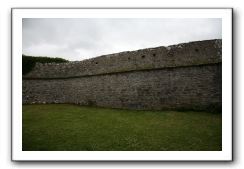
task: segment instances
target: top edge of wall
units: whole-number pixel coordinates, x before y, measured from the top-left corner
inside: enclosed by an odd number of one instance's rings
[[[159,47],[142,49],[133,51],[129,51],[100,56],[95,58],[79,61],[63,63],[47,63],[45,64],[37,63],[31,72],[23,76],[23,78],[51,78],[64,78],[84,76],[104,74],[113,73],[125,72],[129,71],[142,70],[159,69],[176,67],[201,65],[218,63],[222,62],[222,39],[215,39],[213,40],[196,41],[187,43],[183,43],[166,47],[163,46]]]

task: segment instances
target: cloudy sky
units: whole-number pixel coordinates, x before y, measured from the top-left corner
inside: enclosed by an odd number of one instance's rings
[[[55,19],[50,18],[46,19],[38,18],[27,18],[23,20],[23,28],[22,32],[23,42],[22,41],[24,55],[39,56],[60,57],[71,61],[87,59],[105,54],[109,54],[124,51],[134,50],[152,47],[173,45],[174,44],[192,41],[212,39],[222,39],[222,34],[221,19],[173,19],[127,19],[118,18],[114,19]]]

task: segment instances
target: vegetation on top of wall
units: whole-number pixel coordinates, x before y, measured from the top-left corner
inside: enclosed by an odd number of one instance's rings
[[[68,62],[68,60],[64,60],[66,59],[55,57],[57,58],[43,57],[38,57],[30,56],[22,55],[22,74],[24,75],[30,72],[34,67],[37,62],[42,63],[59,63]]]

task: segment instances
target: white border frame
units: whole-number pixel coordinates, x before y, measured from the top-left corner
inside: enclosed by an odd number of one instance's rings
[[[158,8],[152,9],[128,9],[117,8],[105,9],[90,9],[88,8],[80,9],[24,9],[12,9],[12,160],[15,161],[231,161],[232,159],[232,9],[162,9]],[[22,56],[22,18],[222,18],[222,151],[22,151]]]

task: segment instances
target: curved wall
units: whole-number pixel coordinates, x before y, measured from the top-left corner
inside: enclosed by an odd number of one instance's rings
[[[222,103],[221,99],[222,95],[221,89],[222,77],[221,65],[222,49],[221,40],[207,40],[170,46],[168,47],[160,47],[120,53],[102,56],[91,59],[78,62],[73,62],[57,64],[37,64],[32,71],[23,77],[23,104],[46,103],[73,103],[77,104],[117,108],[160,110],[194,109],[195,110],[220,110]]]

